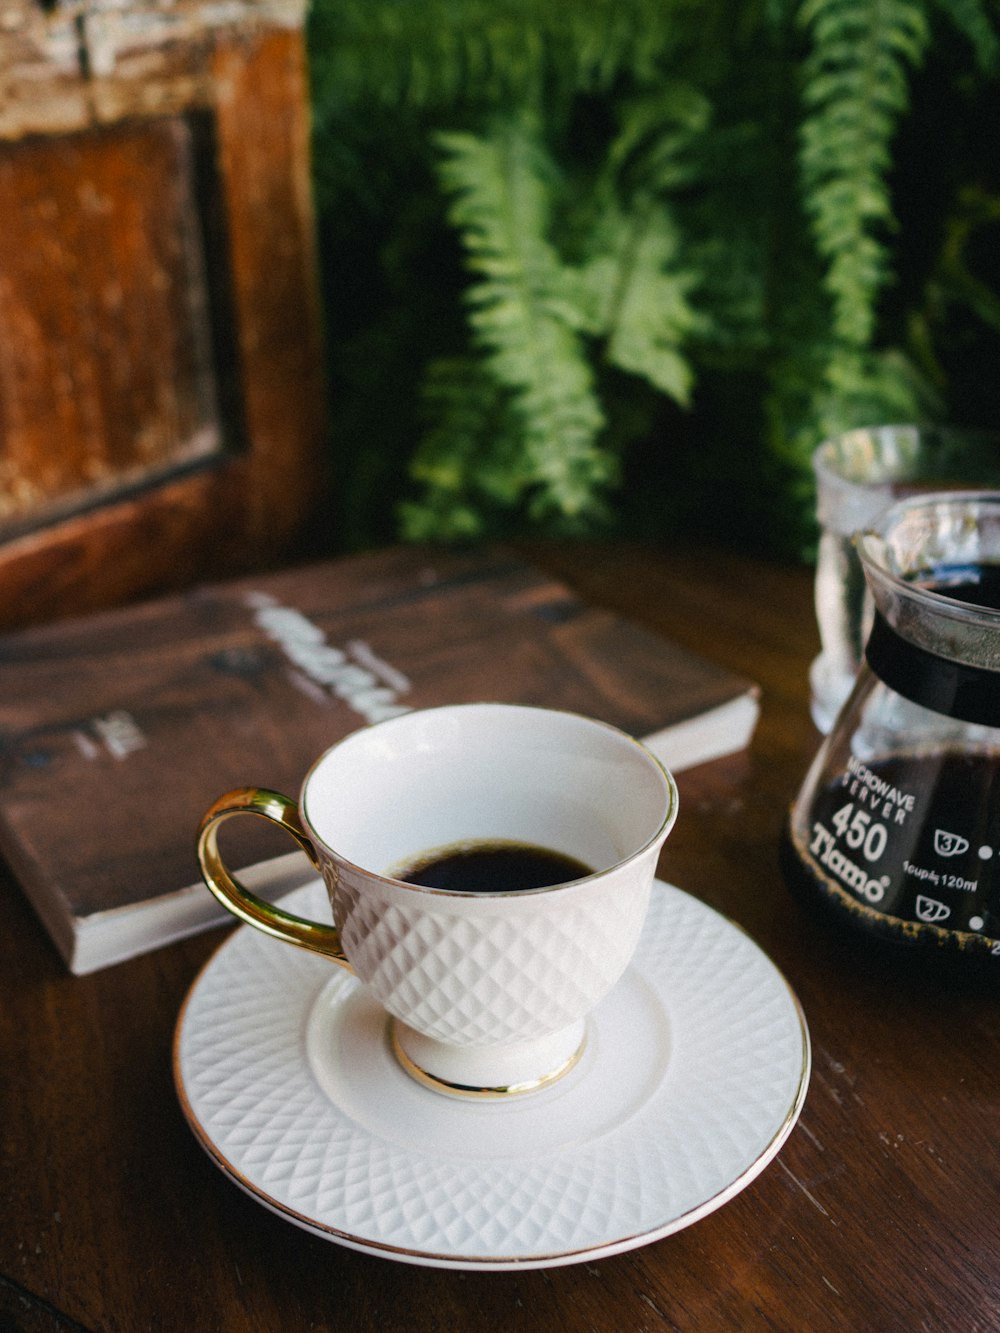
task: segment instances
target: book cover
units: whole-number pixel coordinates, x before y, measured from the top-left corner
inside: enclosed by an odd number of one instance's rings
[[[295,795],[310,764],[328,746],[355,728],[410,709],[472,701],[514,702],[560,708],[601,718],[645,740],[674,771],[746,746],[759,714],[755,685],[606,610],[584,603],[561,583],[501,549],[456,552],[402,547],[241,579],[0,638],[0,848],[72,971],[86,973],[229,918],[200,881],[193,843],[200,817],[215,798],[231,788],[256,784]],[[271,893],[294,889],[312,874],[307,859],[264,822],[240,820],[239,845],[226,853],[252,889],[255,875],[265,875]]]

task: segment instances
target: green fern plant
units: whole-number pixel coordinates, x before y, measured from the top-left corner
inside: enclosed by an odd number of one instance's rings
[[[996,103],[1000,44],[991,0],[600,0],[315,0],[310,20],[320,233],[327,265],[336,433],[344,440],[345,522],[357,543],[389,536],[464,538],[526,525],[548,532],[627,528],[634,499],[633,458],[662,485],[661,531],[683,512],[671,489],[712,492],[720,519],[770,506],[787,545],[805,541],[811,504],[808,457],[823,435],[855,424],[956,414],[956,386],[970,381],[946,342],[956,329],[995,348],[998,309],[995,245],[1000,168],[961,139],[959,153],[905,157],[908,128],[942,116],[946,126]],[[718,478],[736,469],[748,479],[718,505]],[[1000,402],[982,391],[980,417]]]
[[[893,137],[909,100],[908,72],[921,64],[930,34],[924,6],[917,0],[805,0],[798,19],[811,35],[811,50],[803,69],[803,100],[807,113],[801,127],[800,165],[804,200],[820,257],[826,265],[824,283],[831,300],[830,334],[814,414],[823,433],[830,433],[868,411],[890,408],[891,419],[909,419],[920,413],[919,389],[914,375],[900,375],[896,364],[872,353],[880,295],[892,273],[889,237],[897,226],[889,184]]]
[[[529,124],[500,120],[488,136],[442,135],[439,171],[443,186],[452,201],[448,216],[462,237],[468,267],[476,279],[466,293],[473,338],[497,384],[507,391],[520,426],[521,448],[513,478],[517,496],[526,496],[532,511],[541,516],[551,509],[572,520],[587,516],[614,464],[597,442],[605,422],[587,359],[581,354],[580,339],[585,320],[571,276],[548,239],[551,192],[546,183],[553,170]]]
[[[678,229],[646,188],[626,211],[609,181],[587,197],[598,200],[579,265],[567,260],[552,241],[558,171],[531,120],[497,120],[487,135],[449,133],[439,136],[439,179],[451,204],[447,215],[461,237],[467,266],[474,279],[466,294],[473,344],[481,351],[490,380],[504,395],[503,410],[474,413],[459,398],[465,384],[473,401],[482,399],[482,383],[467,375],[451,379],[448,394],[442,397],[440,366],[431,364],[432,387],[424,401],[444,407],[448,422],[464,419],[461,450],[467,466],[461,471],[440,467],[452,426],[437,421],[416,451],[411,474],[426,488],[423,503],[411,502],[403,508],[406,535],[441,536],[474,531],[472,491],[512,504],[523,502],[529,517],[574,531],[607,519],[606,492],[617,476],[618,459],[601,440],[608,422],[597,388],[598,370],[605,365],[639,377],[679,401],[687,401],[693,370],[678,349],[697,319],[687,297],[695,277],[681,267]],[[627,123],[610,156],[609,176],[628,153],[636,128]],[[453,519],[441,521],[447,511],[442,486],[454,498]],[[503,458],[504,487],[496,486],[497,460]],[[481,424],[477,442],[468,427],[474,418]],[[670,163],[660,144],[661,175]]]

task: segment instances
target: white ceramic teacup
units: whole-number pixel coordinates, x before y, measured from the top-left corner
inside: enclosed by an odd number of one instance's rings
[[[468,704],[411,712],[357,731],[324,753],[306,775],[299,802],[261,788],[243,788],[220,798],[203,817],[197,846],[206,884],[232,913],[280,939],[324,954],[357,975],[393,1017],[392,1040],[398,1057],[411,1074],[443,1092],[500,1096],[544,1086],[574,1065],[585,1041],[585,1016],[618,980],[632,956],[643,925],[659,852],[677,816],[677,792],[673,778],[640,743],[611,726],[570,713],[501,704]],[[307,921],[252,896],[227,870],[216,846],[217,825],[237,813],[253,813],[282,825],[299,841],[325,879],[335,926]],[[593,871],[570,882],[537,889],[480,893],[420,887],[393,877],[431,852],[481,841],[521,842],[571,856]]]

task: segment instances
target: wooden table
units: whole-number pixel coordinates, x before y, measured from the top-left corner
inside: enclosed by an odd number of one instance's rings
[[[69,976],[10,876],[3,877],[4,928],[0,933],[0,1126],[0,1329],[31,1333],[78,1329],[119,1331],[314,1330],[709,1330],[1000,1330],[1000,1004],[997,993],[890,978],[858,960],[788,898],[776,854],[784,814],[818,741],[807,708],[807,666],[817,648],[809,572],[732,554],[592,546],[531,548],[528,554],[596,598],[757,679],[763,689],[763,714],[750,752],[679,775],[683,811],[661,861],[661,874],[741,923],[785,972],[802,1001],[812,1032],[814,1068],[803,1117],[775,1162],[728,1205],[673,1237],[615,1257],[564,1268],[484,1274],[417,1268],[350,1251],[307,1234],[268,1212],[233,1186],[205,1157],[182,1117],[172,1084],[171,1045],[176,1015],[189,985],[222,936],[218,930],[82,979]]]

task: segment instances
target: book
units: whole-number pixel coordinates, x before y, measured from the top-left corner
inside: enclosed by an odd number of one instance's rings
[[[91,972],[230,918],[201,882],[194,847],[200,817],[219,795],[241,786],[264,786],[295,796],[313,759],[350,731],[403,711],[449,703],[492,701],[555,707],[600,718],[643,740],[674,772],[743,747],[749,742],[760,710],[756,685],[603,608],[583,602],[567,586],[499,547],[462,551],[399,547],[195,588],[188,592],[0,637],[0,849],[73,973]],[[264,820],[233,821],[235,845],[222,847],[250,888],[265,883],[274,896],[297,888],[314,873],[305,855]]]

